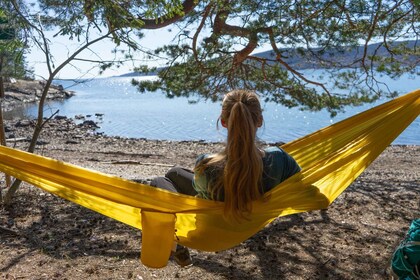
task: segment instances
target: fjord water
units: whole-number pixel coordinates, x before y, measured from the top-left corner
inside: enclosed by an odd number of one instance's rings
[[[140,93],[131,84],[132,77],[113,77],[92,80],[75,85],[73,81],[58,80],[54,83],[62,84],[64,88],[75,91],[76,95],[67,100],[50,102],[45,109],[46,117],[59,110],[58,114],[73,118],[78,115],[86,116],[82,120],[94,120],[100,127],[97,131],[110,136],[167,140],[202,140],[210,142],[223,141],[226,135],[223,128],[216,129],[216,124],[221,108],[220,104],[198,99],[198,97],[168,99],[161,93]],[[265,123],[259,133],[259,139],[268,142],[288,142],[377,105],[388,100],[382,99],[377,102],[357,107],[346,107],[344,113],[340,113],[332,119],[326,109],[319,112],[301,111],[297,108],[289,109],[275,103],[263,103]],[[420,118],[417,118],[392,144],[407,144],[420,145]],[[407,75],[397,80],[386,79],[389,88],[404,94],[419,88],[420,83],[416,81],[415,76]],[[32,117],[37,116],[37,105],[31,105],[20,110],[21,114]],[[196,101],[200,101],[192,105],[190,101]],[[146,77],[139,77],[135,79],[146,79]]]

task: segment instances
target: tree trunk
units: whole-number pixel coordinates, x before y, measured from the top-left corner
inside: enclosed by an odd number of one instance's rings
[[[1,74],[0,76],[0,127],[1,125],[0,132],[0,142],[2,146],[6,141],[5,142],[4,132],[3,113],[3,109],[2,107],[4,95],[4,87],[3,78]],[[3,200],[2,195],[2,185],[0,185],[0,202],[4,201]],[[0,74],[1,72],[1,64],[2,64],[0,59]],[[7,187],[7,178],[6,180],[6,189]],[[6,177],[6,179],[8,175],[5,174]]]
[[[0,59],[0,145],[6,146],[6,141],[4,125],[3,112],[3,102],[5,95],[4,81],[4,77],[1,75],[3,67],[2,68],[3,62],[3,56],[1,56]],[[11,183],[11,176],[5,174],[5,188],[9,187]],[[0,202],[4,201],[3,200],[2,193],[2,187],[0,184]]]
[[[43,115],[43,110],[45,101],[54,76],[52,74],[46,82],[44,86],[43,92],[40,99],[38,107],[38,113],[37,122],[33,134],[28,150],[28,152],[33,153],[35,149],[38,138],[42,130],[44,124]],[[22,181],[16,178],[15,180],[8,190],[4,198],[4,205],[10,205],[13,197],[16,192],[20,186]]]

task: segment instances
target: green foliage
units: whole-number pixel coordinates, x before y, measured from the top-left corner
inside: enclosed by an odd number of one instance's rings
[[[160,80],[152,81],[134,82],[140,91],[163,91],[168,97],[181,96],[197,96],[212,100],[220,100],[227,91],[236,88],[247,88],[255,90],[265,99],[281,103],[290,107],[298,106],[305,110],[319,110],[326,108],[334,115],[346,105],[358,105],[365,102],[371,102],[383,95],[393,96],[395,92],[389,90],[376,81],[375,70],[396,79],[406,72],[415,73],[420,61],[419,46],[420,14],[411,1],[338,0],[328,1],[305,0],[295,1],[219,1],[200,2],[192,13],[186,15],[179,23],[178,43],[156,49],[154,55],[167,58],[166,68],[158,72]],[[323,82],[319,82],[322,77],[310,77],[300,70],[306,68],[321,68],[326,69]],[[255,55],[258,46],[270,46],[272,51],[262,56]]]
[[[72,0],[68,1],[48,0],[38,0],[43,23],[46,27],[58,29],[57,35],[67,36],[71,39],[82,39],[92,28],[102,32],[108,29],[113,34],[113,38],[116,44],[126,43],[130,43],[133,48],[138,48],[134,36],[141,40],[142,33],[133,34],[132,29],[141,30],[145,24],[144,19],[148,19],[158,23],[172,17],[183,13],[182,8],[181,1],[164,1],[166,0],[152,1],[102,0]]]
[[[19,36],[19,26],[13,19],[11,11],[9,6],[4,6],[0,5],[0,77],[7,77],[9,76],[17,78],[24,78],[31,75],[31,71],[27,69],[24,53],[25,46]]]

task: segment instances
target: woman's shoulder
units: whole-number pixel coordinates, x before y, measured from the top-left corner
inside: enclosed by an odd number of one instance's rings
[[[266,155],[269,154],[267,155],[283,154],[287,154],[283,149],[277,146],[271,146],[264,148],[264,151]]]
[[[274,146],[273,146],[265,149],[264,148],[265,154],[265,161],[268,163],[273,167],[273,166],[277,166],[283,169],[288,170],[292,170],[293,174],[301,170],[298,164],[292,156],[290,155],[280,147]]]
[[[293,175],[299,172],[301,169],[298,164],[291,155],[290,155],[280,147],[268,147],[264,149],[265,155],[263,159],[264,167],[263,179],[264,180],[265,191],[269,190]]]
[[[282,163],[283,165],[285,161],[287,163],[290,165],[297,165],[295,161],[291,155],[290,155],[280,147],[276,146],[272,146],[264,149],[265,153],[265,159],[270,161],[271,162],[284,162]]]

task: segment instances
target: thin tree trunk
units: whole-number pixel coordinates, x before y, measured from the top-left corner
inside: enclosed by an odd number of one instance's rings
[[[38,106],[38,116],[36,125],[33,134],[28,150],[28,152],[33,153],[35,149],[38,138],[42,130],[44,124],[43,115],[43,110],[45,101],[54,76],[52,74],[44,86],[43,92],[40,100]],[[15,179],[13,183],[8,190],[4,198],[4,205],[10,205],[13,197],[22,182],[21,180]]]
[[[2,75],[1,76],[3,65],[3,61],[4,57],[0,55],[0,144],[4,146],[6,146],[6,141],[4,125],[3,112],[3,101],[5,96],[4,79]],[[5,175],[5,188],[6,188],[10,187],[11,181],[11,176],[6,174]],[[0,202],[4,201],[3,200],[2,193],[2,187],[0,184]]]
[[[0,141],[1,145],[5,145],[4,129],[3,118],[3,109],[2,107],[4,95],[4,87],[3,78],[0,74],[0,126],[1,126],[0,131]],[[0,202],[4,201],[3,200],[2,195],[2,185],[0,185]],[[0,72],[1,74],[1,68],[2,62],[0,59]],[[7,187],[7,174],[5,174],[6,178],[6,189]]]

